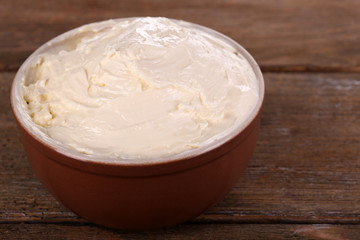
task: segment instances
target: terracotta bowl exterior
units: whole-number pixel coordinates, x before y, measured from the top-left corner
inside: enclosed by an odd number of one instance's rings
[[[174,225],[194,218],[215,204],[225,196],[235,184],[244,171],[251,158],[257,139],[260,121],[260,115],[264,94],[263,78],[257,64],[243,48],[237,44],[238,51],[245,56],[253,67],[261,86],[258,106],[248,123],[242,130],[219,146],[199,155],[157,163],[135,164],[125,164],[84,161],[58,151],[53,147],[43,141],[24,126],[23,122],[16,109],[19,105],[14,103],[14,89],[11,97],[13,111],[20,130],[22,142],[30,164],[45,187],[65,206],[83,218],[100,225],[121,229],[142,229],[159,228]]]

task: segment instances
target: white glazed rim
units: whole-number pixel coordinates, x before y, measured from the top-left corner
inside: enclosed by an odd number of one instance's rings
[[[17,119],[27,132],[41,143],[50,147],[61,154],[71,158],[86,162],[92,162],[117,165],[147,165],[162,164],[198,156],[219,147],[236,136],[246,128],[254,119],[260,110],[264,99],[265,87],[264,80],[260,69],[258,65],[251,55],[239,44],[230,38],[212,29],[196,24],[180,20],[170,19],[181,25],[198,29],[217,37],[230,45],[242,55],[250,64],[257,78],[259,89],[259,97],[255,106],[252,111],[245,120],[241,122],[229,133],[218,138],[216,142],[191,150],[172,155],[167,155],[158,157],[154,157],[134,159],[108,157],[104,156],[87,155],[79,152],[49,137],[46,133],[42,132],[39,128],[31,119],[24,107],[23,100],[21,97],[20,88],[23,81],[28,66],[36,56],[44,52],[56,43],[66,39],[77,32],[80,27],[73,29],[58,36],[48,41],[31,54],[20,67],[13,81],[11,92],[11,100],[14,113]],[[87,24],[87,26],[104,23],[108,21],[120,22],[133,19],[138,17],[131,18],[122,18],[109,20]]]

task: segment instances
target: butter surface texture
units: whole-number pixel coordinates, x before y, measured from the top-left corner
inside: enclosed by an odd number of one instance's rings
[[[55,45],[52,50],[41,54],[32,62],[27,72],[22,89],[22,96],[26,104],[27,111],[34,123],[51,138],[84,154],[116,158],[135,159],[170,155],[192,150],[212,143],[245,120],[258,101],[258,84],[254,73],[248,61],[231,46],[215,36],[185,24],[164,18],[153,18],[147,17],[120,21],[112,20],[80,27],[75,34]]]

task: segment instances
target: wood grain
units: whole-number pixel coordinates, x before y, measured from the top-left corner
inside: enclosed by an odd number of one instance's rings
[[[359,225],[293,225],[287,224],[283,225],[261,224],[202,224],[198,225],[190,224],[184,224],[165,229],[139,232],[113,230],[91,225],[45,224],[0,224],[0,236],[9,239],[26,239],[30,240],[47,239],[66,239],[70,240],[87,239],[100,239],[104,240],[111,239],[162,239],[177,240],[181,239],[198,240],[204,239],[251,240],[275,239],[282,240],[342,240],[357,240],[360,233],[360,229]]]
[[[360,1],[354,0],[335,1],[321,0],[286,0],[282,1],[268,0],[251,1],[247,0],[186,0],[182,1],[160,0],[102,0],[57,1],[37,0],[0,0],[0,194],[0,239],[255,239],[282,239],[355,240],[360,239],[360,39]],[[228,195],[219,203],[192,221],[167,229],[139,232],[119,231],[99,227],[77,216],[59,203],[45,190],[32,171],[26,159],[11,111],[9,99],[10,86],[15,72],[28,55],[45,42],[66,31],[87,23],[108,19],[134,16],[162,16],[185,20],[207,26],[228,35],[246,48],[258,62],[265,73],[266,94],[259,139],[253,158],[244,175]]]
[[[0,70],[16,70],[29,54],[42,44],[61,33],[86,23],[112,18],[139,16],[162,16],[190,21],[210,27],[227,35],[239,42],[252,54],[259,63],[264,71],[334,72],[360,72],[360,16],[359,12],[360,2],[356,0],[333,1],[323,0],[314,1],[310,0],[297,1],[293,0],[278,1],[272,0],[251,1],[245,0],[187,0],[183,1],[159,0],[148,1],[142,0],[126,0],[120,1],[112,0],[96,1],[98,0],[62,1],[30,0],[0,0]]]
[[[193,223],[344,223],[360,224],[360,94],[360,74],[309,74],[269,73],[265,75],[266,85],[266,94],[259,139],[254,156],[245,174],[224,200],[193,221]],[[60,222],[86,222],[60,205],[42,186],[35,177],[26,160],[11,112],[9,101],[9,89],[14,73],[0,73],[1,122],[0,129],[3,136],[0,140],[0,223],[41,222],[53,223]]]

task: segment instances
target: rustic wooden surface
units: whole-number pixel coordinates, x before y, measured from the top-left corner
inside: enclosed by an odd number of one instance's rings
[[[360,1],[331,1],[325,0],[309,1],[239,1],[231,0],[202,1],[198,0],[178,1],[117,1],[113,0],[99,1],[93,0],[70,1],[0,0],[0,194],[0,239],[318,239],[360,239]],[[78,217],[58,203],[42,186],[30,168],[23,150],[10,108],[9,93],[11,82],[19,66],[30,53],[46,41],[65,31],[83,24],[104,19],[131,16],[163,16],[191,21],[213,28],[230,36],[250,51],[263,69],[266,82],[266,96],[258,144],[253,158],[245,174],[224,200],[194,220],[171,228],[156,231],[136,232],[119,231],[99,227]]]

